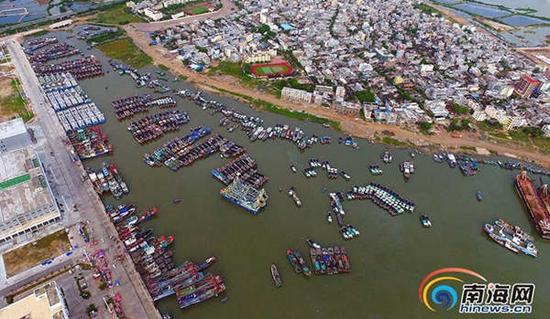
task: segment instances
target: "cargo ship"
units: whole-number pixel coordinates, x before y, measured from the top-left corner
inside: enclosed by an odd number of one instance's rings
[[[516,176],[515,185],[517,191],[530,215],[533,222],[540,236],[545,239],[550,239],[550,195],[548,194],[547,185],[542,185],[539,190],[535,186],[531,178],[528,176],[526,171],[522,171]]]
[[[267,205],[268,196],[264,188],[258,190],[247,184],[242,181],[239,176],[236,176],[231,184],[221,190],[220,189],[220,194],[227,200],[249,211],[254,215],[258,214],[261,209]]]
[[[492,223],[484,224],[484,231],[497,243],[516,253],[522,253],[534,257],[538,257],[538,251],[533,242],[533,237],[527,234],[518,226],[512,225],[501,219],[497,219]]]

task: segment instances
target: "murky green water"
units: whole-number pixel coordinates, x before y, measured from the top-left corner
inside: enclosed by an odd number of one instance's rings
[[[459,318],[457,311],[430,313],[417,299],[418,285],[424,276],[435,269],[451,266],[470,268],[485,276],[489,281],[506,283],[531,282],[537,284],[534,306],[535,315],[518,317],[544,318],[550,311],[550,280],[548,276],[550,261],[550,244],[536,240],[541,256],[537,259],[516,255],[489,240],[481,230],[484,223],[498,217],[504,218],[534,234],[534,230],[513,188],[514,172],[484,166],[478,176],[466,178],[444,164],[435,164],[429,156],[419,156],[414,160],[417,170],[410,182],[404,183],[397,164],[410,157],[406,151],[394,151],[394,163],[382,166],[386,173],[379,177],[371,177],[367,166],[378,161],[382,146],[360,141],[360,151],[336,143],[326,146],[317,145],[302,154],[288,141],[250,143],[242,131],[229,132],[218,126],[219,115],[212,116],[190,102],[178,98],[178,107],[191,115],[191,122],[181,130],[154,143],[143,146],[137,144],[126,129],[128,122],[119,123],[114,116],[110,101],[123,96],[146,93],[147,89],[136,89],[130,78],[112,72],[103,77],[84,81],[80,84],[106,114],[108,121],[103,127],[114,146],[114,155],[87,163],[98,166],[103,161],[116,161],[132,192],[122,201],[135,203],[140,209],[156,206],[161,210],[159,216],[142,227],[153,227],[157,234],[172,234],[176,235],[175,258],[179,263],[187,259],[199,261],[211,255],[218,256],[218,263],[209,270],[224,276],[230,301],[222,304],[218,298],[182,311],[178,309],[174,297],[160,303],[159,308],[177,318],[369,318]],[[255,218],[242,209],[223,200],[218,193],[222,185],[210,175],[210,169],[221,166],[224,161],[216,155],[174,173],[166,168],[150,168],[143,163],[143,154],[154,149],[170,138],[186,134],[190,128],[208,124],[214,131],[245,145],[252,157],[256,159],[262,172],[270,178],[266,188],[270,196],[268,208]],[[325,217],[330,204],[324,188],[330,191],[347,190],[353,185],[367,184],[373,180],[386,185],[417,204],[417,213],[392,217],[368,201],[345,202],[346,220],[361,230],[361,237],[348,242],[342,241],[335,224],[328,224]],[[345,245],[349,252],[353,269],[351,274],[307,279],[292,272],[284,253],[289,246],[306,253],[305,237],[310,237],[323,244]],[[323,174],[308,180],[303,175],[290,173],[289,166],[292,162],[302,169],[310,157],[330,160],[332,165],[346,170],[352,177],[351,181],[327,179]],[[267,123],[286,123],[300,126],[308,133],[338,135],[318,125],[299,122],[268,113],[260,113]],[[278,264],[284,283],[283,288],[274,289],[268,267],[274,262]],[[302,199],[303,207],[298,210],[284,190],[294,185]],[[419,212],[431,216],[434,227],[428,230],[421,227],[418,220]],[[226,97],[216,98],[249,113],[254,112],[246,106]],[[486,200],[477,203],[474,194],[478,189],[484,192]],[[174,198],[184,198],[180,205],[171,204]],[[186,85],[170,83],[174,88]],[[495,318],[488,315],[478,317]]]

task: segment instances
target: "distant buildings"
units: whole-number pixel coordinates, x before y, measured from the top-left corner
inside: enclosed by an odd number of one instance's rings
[[[62,291],[57,287],[56,283],[53,281],[45,285],[35,289],[28,295],[0,309],[0,319],[69,319],[69,315],[67,307],[64,301],[64,297]]]
[[[17,119],[0,124],[0,243],[7,241],[24,234],[33,232],[45,226],[60,221],[61,215],[41,163],[40,159],[33,149],[25,127],[21,119]]]

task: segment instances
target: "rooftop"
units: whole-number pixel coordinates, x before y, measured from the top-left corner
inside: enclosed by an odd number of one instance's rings
[[[61,216],[54,202],[53,197],[46,178],[43,171],[38,157],[30,147],[17,150],[0,155],[0,239],[41,224],[47,221]]]
[[[23,121],[21,118],[17,118],[10,121],[1,122],[0,125],[0,139],[3,139],[11,137],[16,135],[23,134],[27,132],[27,130]]]
[[[55,282],[51,282],[41,287],[36,289],[32,293],[9,305],[4,308],[0,309],[0,319],[64,319],[69,317],[64,313],[65,307],[60,298],[60,293]]]

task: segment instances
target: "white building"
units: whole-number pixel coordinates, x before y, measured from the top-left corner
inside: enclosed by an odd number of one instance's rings
[[[313,94],[304,90],[301,90],[288,87],[284,87],[281,93],[281,98],[285,99],[289,101],[302,103],[306,103],[308,104],[312,102]]]
[[[440,100],[437,100],[433,101],[426,101],[426,106],[431,112],[432,113],[435,120],[442,120],[446,119],[449,115],[449,113],[447,109],[446,110],[445,102]]]
[[[164,15],[160,12],[153,9],[147,8],[145,8],[144,11],[143,10],[145,16],[154,21],[158,21],[162,19]]]

